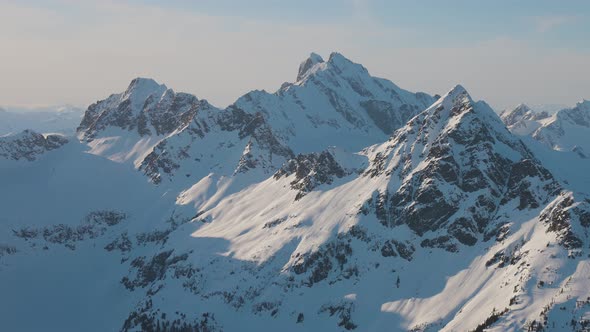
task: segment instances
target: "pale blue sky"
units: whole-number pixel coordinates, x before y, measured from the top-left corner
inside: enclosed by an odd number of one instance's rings
[[[415,33],[414,37],[420,37],[426,40],[413,40],[417,43],[426,41],[441,42],[437,36],[441,34],[452,34],[457,38],[453,43],[466,43],[504,36],[521,39],[551,47],[560,46],[589,49],[590,45],[587,40],[590,29],[590,1],[582,0],[555,1],[543,0],[507,0],[485,1],[461,0],[442,1],[438,0],[407,1],[385,0],[320,0],[285,1],[281,0],[253,0],[247,1],[225,0],[208,0],[198,1],[174,0],[165,2],[150,0],[135,0],[131,2],[139,5],[144,4],[174,8],[217,16],[236,16],[262,20],[297,24],[303,22],[344,22],[364,15],[372,18],[379,24],[390,27],[411,30]],[[539,30],[544,30],[544,35],[538,34]],[[408,40],[409,45],[413,44],[412,40]]]
[[[590,98],[590,1],[575,0],[565,1],[466,1],[325,0],[321,1],[236,0],[168,1],[142,0],[120,1],[24,1],[0,0],[0,74],[0,105],[42,105],[66,103],[84,105],[123,89],[134,76],[149,76],[179,91],[191,92],[220,106],[227,105],[249,90],[258,88],[273,91],[283,82],[293,80],[299,63],[313,50],[326,57],[331,51],[339,51],[352,60],[364,64],[372,74],[389,79],[404,88],[442,94],[456,83],[462,83],[476,99],[481,97],[499,109],[522,102],[533,104],[572,104],[582,98]]]

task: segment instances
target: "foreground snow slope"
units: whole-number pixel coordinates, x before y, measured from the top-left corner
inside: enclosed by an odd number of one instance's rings
[[[41,135],[30,131],[0,139],[0,194],[3,207],[0,222],[0,292],[10,301],[0,301],[3,326],[10,330],[233,331],[252,330],[321,331],[355,331],[584,330],[590,323],[589,262],[590,193],[579,154],[552,150],[530,137],[523,140],[511,133],[486,103],[474,101],[463,87],[457,86],[438,99],[405,92],[387,81],[371,78],[363,68],[334,53],[327,62],[313,53],[300,67],[296,83],[284,85],[277,93],[252,92],[223,111],[193,96],[175,92],[148,79],[135,79],[126,92],[112,96],[90,107],[79,127],[78,138]],[[565,166],[554,158],[556,153],[572,163]],[[379,111],[361,106],[379,101]],[[375,122],[374,111],[387,119]],[[432,103],[417,110],[429,98]]]

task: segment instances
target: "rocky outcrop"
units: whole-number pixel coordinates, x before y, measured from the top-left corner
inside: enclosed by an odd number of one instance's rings
[[[275,180],[283,177],[287,177],[294,174],[294,179],[290,182],[291,188],[298,191],[296,198],[298,200],[318,186],[324,184],[331,184],[335,178],[341,178],[348,174],[338,163],[329,151],[325,151],[320,153],[300,154],[286,162],[274,175]]]
[[[550,204],[542,212],[539,219],[548,226],[547,231],[556,233],[559,241],[565,248],[572,249],[578,249],[584,245],[584,239],[587,238],[587,231],[590,226],[590,201],[576,199],[572,192],[563,192]]]
[[[26,130],[18,134],[0,137],[0,158],[11,160],[19,160],[34,161],[41,155],[49,151],[54,150],[68,143],[68,139],[60,135],[43,135],[30,130]]]
[[[88,214],[84,219],[81,224],[75,226],[63,224],[59,224],[38,228],[34,228],[25,226],[16,230],[12,230],[14,236],[21,238],[29,242],[33,246],[40,245],[46,250],[50,244],[62,245],[71,250],[76,250],[76,243],[89,239],[94,239],[105,234],[108,228],[116,225],[124,221],[128,217],[124,213],[117,211],[95,211]]]

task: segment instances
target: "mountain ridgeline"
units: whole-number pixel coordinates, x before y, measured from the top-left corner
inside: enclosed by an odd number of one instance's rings
[[[590,238],[590,179],[580,170],[588,165],[590,110],[587,100],[555,114],[538,113],[523,104],[498,116],[484,101],[475,101],[460,84],[441,96],[403,90],[388,80],[371,76],[365,67],[333,52],[326,61],[314,52],[299,65],[295,82],[283,84],[276,92],[250,91],[223,110],[192,94],[176,92],[150,79],[134,78],[126,90],[89,105],[73,137],[29,131],[0,138],[0,200],[6,204],[0,217],[0,291],[7,300],[0,303],[4,326],[9,330],[230,331],[252,330],[261,331],[380,331],[587,330],[590,326]]]

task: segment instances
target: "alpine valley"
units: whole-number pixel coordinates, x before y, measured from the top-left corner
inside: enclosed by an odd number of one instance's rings
[[[114,94],[89,106],[72,136],[28,130],[0,137],[0,325],[4,331],[576,331],[590,331],[590,101],[552,114],[533,111],[524,104],[498,115],[484,101],[474,101],[460,84],[440,96],[406,91],[388,80],[372,77],[365,68],[334,52],[325,60],[313,52],[300,66],[294,83],[285,83],[275,92],[251,91],[223,110],[194,95],[175,91],[151,79],[135,78],[124,92]]]

